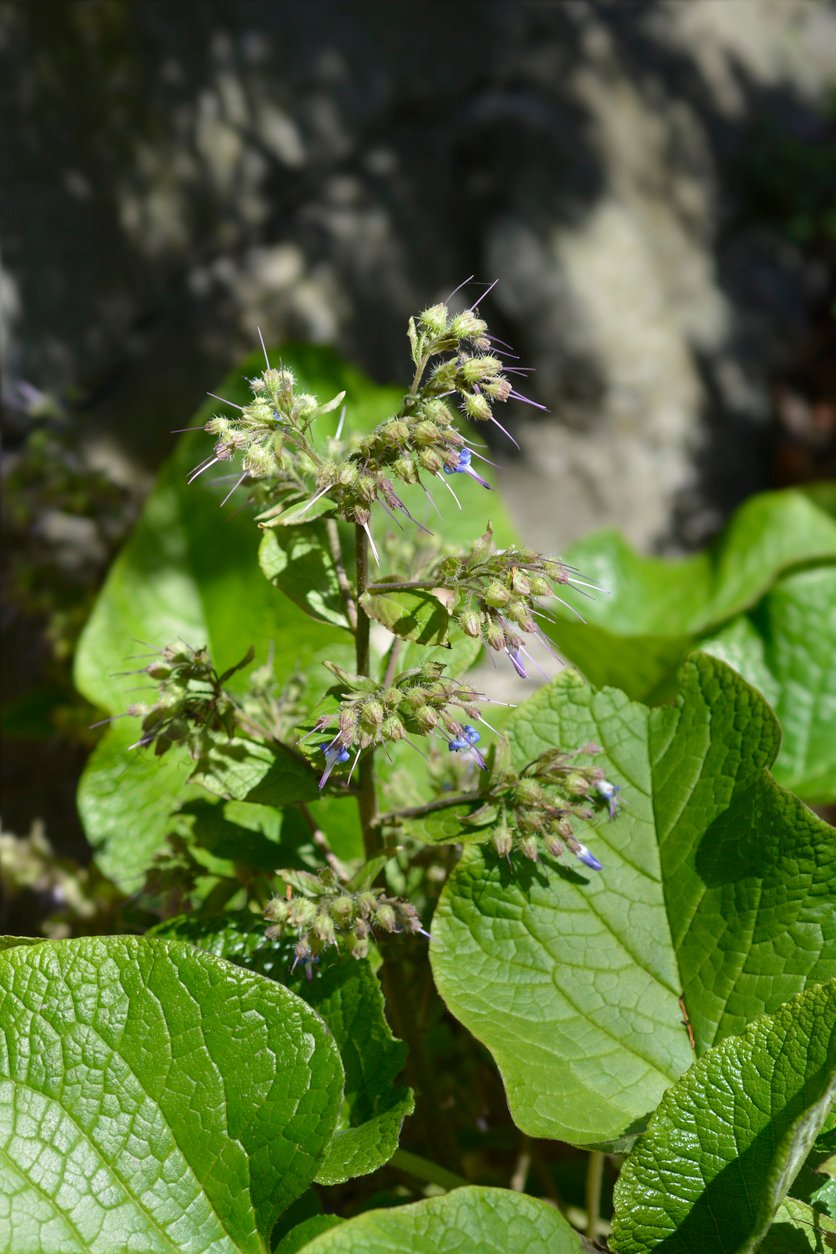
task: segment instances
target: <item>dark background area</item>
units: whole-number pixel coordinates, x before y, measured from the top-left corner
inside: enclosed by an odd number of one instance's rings
[[[255,344],[258,325],[273,344],[292,337],[330,343],[380,382],[407,378],[406,318],[468,277],[499,282],[483,312],[535,371],[528,391],[551,412],[508,411],[521,453],[498,446],[502,486],[526,540],[552,552],[599,526],[617,526],[644,551],[681,551],[704,543],[748,494],[834,473],[836,373],[832,314],[836,236],[836,6],[823,0],[678,0],[655,3],[502,0],[455,4],[240,0],[6,0],[0,6],[2,133],[2,271],[5,533],[3,688],[13,714],[3,762],[3,820],[18,835],[43,819],[50,839],[73,853],[83,848],[72,795],[90,739],[88,714],[71,695],[68,660],[91,600],[173,437],[211,388]]]

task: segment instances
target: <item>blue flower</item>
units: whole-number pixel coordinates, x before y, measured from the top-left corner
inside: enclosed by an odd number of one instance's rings
[[[599,795],[608,802],[608,811],[610,819],[614,818],[617,812],[619,805],[619,800],[620,786],[616,785],[605,779],[599,781],[596,785],[596,789]]]
[[[574,851],[579,860],[591,869],[597,871],[602,871],[602,864],[591,852],[585,845],[578,843],[577,847]]]
[[[326,758],[326,767],[322,775],[318,785],[321,790],[324,787],[335,765],[344,763],[349,760],[350,755],[347,749],[335,741],[323,743],[320,747]]]
[[[466,474],[477,481],[482,486],[487,490],[491,490],[490,484],[475,471],[471,464],[472,456],[471,450],[467,448],[462,448],[459,452],[458,459],[458,463],[452,467],[447,465],[443,467],[445,474],[450,475],[461,473]]]

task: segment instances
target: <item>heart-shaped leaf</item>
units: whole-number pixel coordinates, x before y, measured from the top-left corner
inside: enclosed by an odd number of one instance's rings
[[[751,1254],[763,1237],[826,1116],[836,1090],[836,980],[827,985],[809,988],[770,1016],[764,1016],[711,1050],[667,1093],[624,1166],[616,1186],[611,1247],[620,1254],[644,1254],[656,1248],[676,1249],[684,1254],[701,1254],[709,1248],[720,1254]]]
[[[335,1184],[376,1170],[390,1159],[396,1151],[404,1118],[412,1112],[414,1104],[411,1090],[394,1082],[404,1067],[405,1046],[393,1037],[385,1018],[383,998],[378,982],[367,962],[338,960],[329,965],[326,960],[308,980],[302,970],[292,971],[292,945],[266,940],[264,922],[245,912],[203,919],[182,915],[155,928],[155,935],[178,937],[289,986],[322,1016],[332,1033],[342,1058],[346,1078],[344,1102],[335,1136],[315,1178],[321,1184]]]
[[[335,1044],[321,1019],[288,990],[180,942],[110,936],[11,948],[0,956],[0,1143],[4,1166],[0,1178],[0,1247],[22,1254],[61,1249],[62,1254],[112,1254],[113,1250],[266,1252],[275,1217],[308,1186],[331,1139],[341,1100],[342,1072]]]
[[[624,804],[613,822],[579,834],[605,865],[593,876],[579,864],[504,862],[487,849],[469,849],[447,883],[433,921],[431,956],[439,990],[452,1011],[492,1051],[503,1075],[514,1120],[527,1133],[604,1147],[628,1142],[693,1057],[678,998],[683,995],[698,1053],[836,970],[836,921],[832,907],[833,832],[767,774],[780,740],[777,722],[761,696],[719,660],[698,654],[685,665],[676,706],[649,710],[613,690],[597,691],[567,672],[520,707],[505,726],[517,768],[547,748],[598,743],[607,778],[621,786]]]
[[[535,1198],[508,1190],[468,1186],[415,1204],[387,1209],[370,1210],[316,1237],[304,1247],[305,1254],[398,1254],[460,1254],[464,1250],[488,1254],[509,1254],[513,1251],[524,1251],[528,1254],[581,1254],[584,1247],[580,1237],[554,1208]]]

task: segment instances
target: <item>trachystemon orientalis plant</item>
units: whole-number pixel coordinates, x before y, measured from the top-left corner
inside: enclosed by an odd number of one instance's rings
[[[618,791],[594,762],[597,746],[556,747],[514,768],[505,742],[483,713],[493,700],[439,659],[441,645],[465,645],[454,652],[469,662],[480,645],[525,682],[540,650],[553,651],[539,623],[549,616],[549,601],[592,586],[559,559],[524,547],[498,548],[488,519],[468,547],[448,546],[432,511],[439,488],[470,514],[477,512],[491,486],[477,468],[488,461],[478,430],[492,425],[511,438],[494,411],[512,401],[536,404],[517,391],[514,380],[524,373],[506,347],[491,334],[476,305],[455,313],[447,300],[410,319],[407,331],[415,373],[399,408],[368,433],[352,436],[341,393],[324,401],[302,390],[291,369],[270,361],[262,339],[266,368],[248,383],[252,398],[243,406],[230,402],[202,428],[215,441],[212,450],[191,472],[190,483],[217,465],[231,464],[233,482],[224,502],[236,491],[247,494],[262,530],[314,527],[339,588],[345,623],[355,639],[353,670],[327,661],[334,682],[316,701],[301,679],[291,691],[273,692],[269,664],[256,672],[247,695],[231,695],[225,682],[252,661],[251,652],[224,674],[217,673],[205,647],[176,640],[145,669],[156,686],[156,699],[128,711],[142,720],[137,745],[163,755],[173,744],[185,745],[198,764],[211,760],[214,745],[238,737],[259,741],[298,771],[308,772],[321,794],[356,803],[365,854],[363,866],[345,867],[330,851],[327,835],[305,810],[325,863],[323,870],[279,870],[280,892],[262,903],[270,937],[289,939],[307,971],[328,948],[364,958],[372,940],[390,933],[426,933],[414,902],[391,890],[393,881],[427,904],[419,879],[429,874],[425,845],[417,845],[419,873],[409,867],[410,834],[422,819],[448,808],[463,807],[466,838],[489,843],[513,871],[527,860],[574,858],[595,872],[602,864],[576,833],[576,824],[617,811]],[[402,762],[404,752],[414,753],[417,773],[436,794],[406,809],[386,811],[382,764]]]

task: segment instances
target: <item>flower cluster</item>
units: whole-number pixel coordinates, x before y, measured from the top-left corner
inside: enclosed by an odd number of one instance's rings
[[[524,641],[526,635],[534,636],[554,657],[551,645],[536,620],[550,617],[538,602],[555,597],[570,609],[574,609],[556,593],[558,587],[596,587],[580,577],[578,572],[558,559],[545,557],[528,548],[512,548],[495,552],[491,528],[461,557],[448,556],[438,561],[426,578],[426,587],[442,588],[457,595],[449,611],[465,635],[481,640],[491,651],[504,651],[521,678],[527,677],[526,660],[533,661]]]
[[[574,760],[579,754],[590,755],[600,752],[599,746],[588,745],[570,754],[556,749],[545,751],[518,773],[500,770],[490,779],[483,804],[463,821],[469,826],[478,827],[491,824],[493,845],[500,856],[509,856],[514,848],[534,862],[539,859],[541,848],[554,857],[561,857],[567,848],[591,870],[602,870],[601,861],[574,835],[573,820],[590,821],[594,816],[594,805],[606,802],[611,819],[617,812],[619,787],[608,780],[600,767],[579,766]]]
[[[343,392],[321,406],[313,395],[296,391],[296,382],[290,369],[269,366],[249,383],[253,398],[246,406],[225,401],[237,414],[214,416],[202,429],[215,437],[213,453],[192,470],[189,483],[217,464],[242,456],[242,471],[224,501],[243,483],[254,485],[256,497],[267,507],[260,516],[261,525],[273,525],[291,509],[299,520],[322,497],[327,498],[324,508],[365,528],[371,541],[370,520],[372,506],[378,502],[390,516],[404,515],[416,522],[395,486],[418,484],[433,501],[422,476],[438,477],[459,501],[448,479],[460,473],[489,490],[490,486],[474,467],[473,458],[486,460],[454,426],[455,412],[446,399],[455,396],[464,415],[478,422],[492,421],[509,435],[494,416],[492,406],[512,399],[535,404],[515,390],[507,375],[526,372],[499,360],[504,354],[473,307],[455,315],[443,304],[437,304],[410,321],[409,336],[416,368],[413,384],[399,412],[378,426],[371,434],[347,444],[337,438],[317,448],[310,432],[315,419],[335,409],[343,400]]]
[[[208,750],[213,736],[220,733],[231,739],[235,729],[237,706],[222,687],[232,674],[249,665],[253,657],[252,649],[235,665],[219,676],[205,647],[195,648],[182,641],[176,641],[163,649],[148,666],[135,673],[147,675],[157,686],[157,697],[154,704],[140,703],[129,706],[127,714],[142,719],[140,737],[131,748],[144,748],[153,744],[155,756],[162,756],[175,744],[185,744],[196,761]]]
[[[320,780],[320,788],[324,787],[335,767],[354,759],[348,778],[349,782],[360,754],[369,747],[409,740],[410,736],[436,735],[446,742],[450,752],[467,750],[484,770],[485,760],[476,746],[481,737],[470,722],[462,722],[461,713],[469,720],[485,722],[476,703],[485,699],[466,683],[443,675],[442,665],[431,663],[402,672],[389,684],[379,685],[367,677],[351,675],[329,662],[329,667],[339,678],[341,684],[330,692],[340,700],[338,711],[321,717],[303,739],[336,727],[336,733],[319,745],[319,752],[324,753],[326,765]]]
[[[271,478],[278,493],[285,502],[293,496],[302,497],[309,491],[308,482],[318,474],[321,460],[307,436],[315,419],[336,409],[346,394],[341,392],[323,405],[312,394],[297,392],[294,374],[288,368],[274,369],[267,362],[267,369],[248,382],[254,399],[244,406],[224,400],[229,407],[238,411],[235,416],[215,415],[202,428],[216,438],[213,454],[202,462],[190,473],[189,484],[217,463],[230,462],[237,453],[242,455],[242,473],[226,498],[242,483]]]
[[[263,913],[271,925],[266,932],[267,938],[276,939],[288,932],[296,932],[294,967],[299,961],[311,965],[328,945],[342,948],[356,959],[366,958],[375,929],[389,933],[418,933],[427,936],[416,910],[409,902],[386,895],[384,890],[367,887],[352,892],[353,881],[343,885],[330,867],[317,874],[299,871],[278,872],[287,886],[287,895],[270,900]]]

